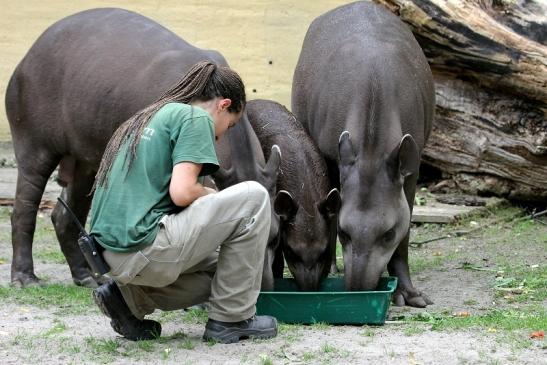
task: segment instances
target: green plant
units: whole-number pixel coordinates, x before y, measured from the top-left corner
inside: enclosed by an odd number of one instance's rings
[[[208,319],[208,315],[206,310],[199,308],[189,308],[191,309],[187,309],[182,317],[182,321],[185,323],[192,324],[204,324],[206,323]]]
[[[188,350],[192,350],[195,348],[195,344],[189,339],[187,338],[183,340],[179,345],[180,348]]]
[[[3,302],[9,302],[35,306],[39,308],[48,308],[52,307],[56,308],[58,314],[74,314],[89,313],[90,309],[97,311],[96,306],[92,303],[91,289],[71,285],[55,284],[37,286],[22,288],[8,287],[0,286],[0,300]]]
[[[273,365],[273,361],[271,360],[267,354],[259,354],[259,363],[262,365]]]
[[[63,332],[67,329],[67,328],[66,324],[59,320],[55,319],[53,322],[53,327],[43,333],[44,338],[45,337],[49,337],[54,336]]]
[[[321,351],[325,353],[333,353],[338,351],[336,347],[333,346],[326,342],[324,342],[321,347]]]
[[[107,339],[99,339],[92,337],[86,337],[85,341],[87,345],[93,354],[98,355],[106,355],[110,356],[118,354],[117,350],[120,344],[117,340]]]

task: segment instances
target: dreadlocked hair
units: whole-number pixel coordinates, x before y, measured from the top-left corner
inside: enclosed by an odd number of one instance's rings
[[[219,97],[231,99],[231,103],[227,110],[231,113],[238,113],[245,107],[246,97],[243,82],[237,73],[227,67],[220,67],[210,61],[203,61],[192,66],[184,76],[172,87],[151,104],[135,114],[118,127],[109,141],[104,152],[95,180],[92,191],[98,187],[107,185],[109,172],[121,148],[125,143],[129,143],[128,152],[125,157],[124,163],[128,165],[129,170],[136,156],[137,149],[143,130],[156,112],[166,104],[172,102],[186,103],[206,101]]]

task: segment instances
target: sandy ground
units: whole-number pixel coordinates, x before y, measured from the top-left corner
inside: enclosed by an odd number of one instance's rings
[[[481,330],[447,331],[430,331],[426,325],[420,326],[420,333],[410,334],[399,323],[389,323],[381,327],[355,326],[297,326],[281,332],[276,339],[265,341],[244,341],[238,344],[210,346],[200,340],[203,330],[203,324],[184,324],[176,320],[164,324],[163,336],[169,336],[182,331],[195,346],[193,350],[179,349],[181,339],[171,339],[159,345],[154,352],[142,354],[138,357],[123,358],[124,348],[130,348],[134,344],[119,338],[118,355],[107,358],[94,359],[90,350],[86,349],[86,339],[111,340],[116,338],[106,319],[93,307],[88,315],[55,315],[56,307],[48,310],[10,304],[0,306],[0,362],[4,364],[27,364],[39,362],[43,364],[112,362],[118,364],[148,363],[157,360],[169,348],[169,357],[160,360],[165,363],[210,364],[265,364],[264,359],[270,359],[274,364],[321,363],[372,364],[545,364],[545,351],[540,348],[513,350],[494,334]],[[462,305],[462,298],[475,298],[478,302],[476,308],[487,307],[492,304],[489,286],[480,273],[448,270],[445,274],[437,272],[426,273],[416,283],[430,294],[435,304],[426,310],[433,312],[443,309],[471,309]],[[66,265],[37,264],[37,273],[48,278],[48,282],[71,282]],[[56,340],[42,336],[55,325],[56,321],[62,321],[67,328]],[[9,279],[9,262],[0,266],[0,283],[6,283]],[[409,309],[391,308],[390,316],[395,317]],[[81,350],[75,354],[65,349],[67,342]],[[0,256],[5,255],[5,246],[3,241]],[[305,354],[316,354],[314,358],[304,361],[311,356]],[[181,318],[185,312],[179,311]]]

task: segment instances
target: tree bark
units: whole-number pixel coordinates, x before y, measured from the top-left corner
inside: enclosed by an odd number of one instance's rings
[[[547,122],[545,116],[547,109],[547,49],[545,45],[547,30],[545,20],[547,9],[545,2],[517,0],[418,0],[414,1],[396,0],[375,0],[396,14],[409,25],[429,61],[435,80],[437,105],[435,122],[430,139],[424,151],[423,161],[439,169],[465,192],[477,194],[493,194],[519,200],[547,202]]]

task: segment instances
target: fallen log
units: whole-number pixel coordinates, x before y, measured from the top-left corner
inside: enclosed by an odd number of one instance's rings
[[[547,109],[547,48],[545,44],[547,33],[546,16],[547,6],[546,2],[507,0],[463,0],[455,1],[433,0],[375,0],[397,14],[410,26],[428,59],[435,79],[437,104],[435,124],[423,157],[424,162],[439,169],[463,191],[472,194],[493,194],[515,200],[547,202],[547,122],[545,117]]]

